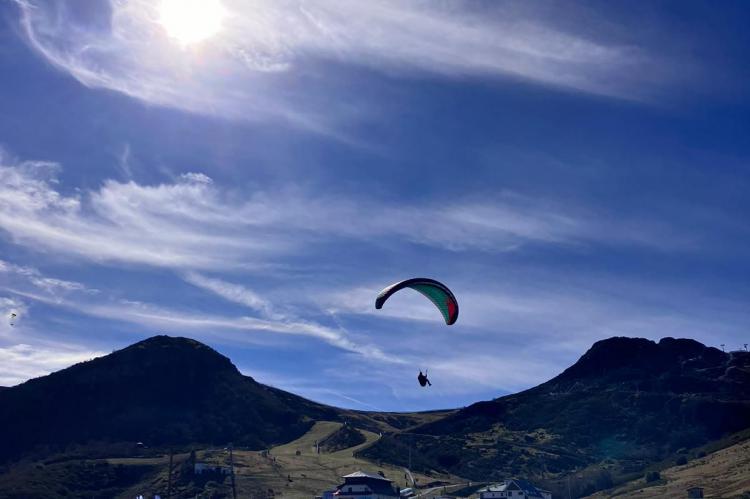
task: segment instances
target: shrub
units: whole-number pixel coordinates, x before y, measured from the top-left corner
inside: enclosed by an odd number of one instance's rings
[[[460,458],[458,456],[451,454],[440,454],[437,459],[439,464],[447,469],[456,465],[460,462]]]
[[[651,483],[657,481],[661,479],[660,473],[657,471],[650,471],[645,474],[645,479],[646,483]]]

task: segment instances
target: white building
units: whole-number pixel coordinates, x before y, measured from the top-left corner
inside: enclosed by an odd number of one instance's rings
[[[391,499],[399,497],[399,490],[393,485],[392,481],[382,476],[359,471],[343,476],[344,483],[338,486],[333,495],[335,499]]]
[[[484,488],[479,491],[479,495],[480,499],[497,499],[501,498],[528,499],[552,499],[551,493],[537,488],[528,481],[516,479],[510,479],[498,484],[494,484]]]

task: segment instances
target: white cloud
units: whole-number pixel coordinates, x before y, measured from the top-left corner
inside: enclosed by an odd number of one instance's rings
[[[53,64],[68,72],[86,86],[112,89],[154,104],[245,120],[280,118],[301,126],[322,130],[331,129],[331,115],[357,115],[366,104],[346,102],[324,90],[333,83],[322,71],[308,71],[301,68],[328,60],[375,68],[391,73],[429,73],[452,76],[512,77],[589,93],[630,98],[641,98],[645,88],[665,78],[664,62],[656,60],[634,44],[593,39],[591,28],[598,20],[580,19],[589,29],[562,28],[553,14],[533,11],[528,4],[507,2],[485,6],[464,2],[442,3],[420,1],[374,0],[367,2],[282,0],[223,0],[228,14],[219,35],[190,48],[173,43],[159,21],[155,0],[112,1],[99,5],[101,12],[83,14],[68,3],[16,0],[21,12],[21,24],[32,47]]]
[[[365,358],[392,363],[400,363],[399,357],[387,355],[377,346],[351,339],[347,331],[339,328],[333,328],[311,321],[293,318],[285,318],[277,320],[245,316],[229,316],[192,312],[168,308],[131,300],[106,300],[102,297],[96,297],[87,301],[73,300],[25,291],[20,289],[5,288],[6,291],[27,299],[72,310],[85,315],[127,322],[158,331],[167,331],[183,334],[188,330],[205,338],[213,338],[237,344],[246,344],[276,335],[287,336],[304,336],[316,339],[343,350],[361,355]],[[237,332],[250,333],[254,334],[237,334]]]
[[[193,314],[135,302],[122,302],[112,305],[90,305],[80,311],[86,314],[131,322],[156,328],[177,328],[178,332],[187,329],[198,330],[202,332],[214,330],[252,332],[256,334],[275,334],[313,337],[340,349],[359,354],[366,358],[389,362],[398,362],[397,358],[387,355],[374,345],[358,343],[350,339],[346,331],[331,328],[311,321],[299,320],[271,320],[245,316],[237,317],[230,317],[205,314]],[[253,339],[245,336],[225,334],[221,335],[222,339],[242,343]]]
[[[231,204],[223,204],[216,191],[206,183],[204,176],[198,175],[182,177],[172,184],[141,186],[133,182],[123,183],[108,181],[98,190],[83,198],[78,195],[66,196],[56,190],[57,181],[49,164],[23,162],[14,166],[0,166],[0,224],[14,241],[39,249],[47,249],[100,261],[134,262],[165,267],[217,268],[239,264],[245,255],[271,250],[273,246],[247,232],[253,223],[242,218]]]
[[[90,293],[96,293],[98,290],[88,288],[83,284],[78,282],[54,278],[43,275],[38,269],[32,267],[16,265],[12,263],[0,259],[0,273],[15,275],[26,279],[35,286],[51,294],[62,293],[73,291],[84,291]]]
[[[309,250],[313,244],[330,242],[331,237],[359,240],[366,243],[383,238],[459,251],[476,250],[491,252],[512,251],[528,243],[568,245],[594,242],[643,245],[660,248],[666,244],[688,246],[685,240],[674,236],[675,231],[656,226],[637,231],[626,231],[628,221],[599,220],[583,210],[507,192],[484,198],[458,199],[449,202],[399,205],[373,199],[354,199],[316,195],[290,190],[271,193],[256,191],[240,196],[232,191],[213,185],[210,178],[201,173],[186,173],[171,183],[146,185],[108,180],[97,190],[69,195],[63,193],[55,176],[60,166],[47,162],[14,162],[0,154],[0,225],[15,242],[34,248],[101,261],[137,263],[179,269],[216,269],[261,267],[272,263],[275,256]]]
[[[39,377],[80,362],[104,355],[106,353],[74,347],[67,347],[51,348],[43,346],[21,343],[7,346],[0,346],[0,386],[12,386],[32,378]]]
[[[281,314],[274,312],[273,307],[269,302],[253,291],[244,286],[227,282],[220,279],[210,278],[195,272],[189,272],[184,274],[185,281],[193,285],[209,291],[231,302],[238,303],[258,312],[265,317],[273,319],[279,319],[285,317]]]

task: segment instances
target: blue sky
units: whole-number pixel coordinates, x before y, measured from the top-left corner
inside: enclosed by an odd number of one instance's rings
[[[750,209],[749,10],[746,2],[473,2],[223,1],[221,29],[194,44],[174,37],[157,1],[135,0],[117,2],[12,0],[0,3],[0,304],[4,316],[17,312],[16,326],[0,323],[0,385],[12,385],[160,333],[192,337],[211,345],[256,379],[326,403],[361,409],[412,410],[455,407],[533,386],[564,370],[595,341],[611,336],[688,337],[733,350],[750,341]],[[435,308],[416,293],[402,291],[376,312],[373,299],[383,286],[411,276],[435,277],[452,287],[462,307],[458,324],[446,328]],[[419,368],[429,368],[434,387],[420,390],[414,379]]]

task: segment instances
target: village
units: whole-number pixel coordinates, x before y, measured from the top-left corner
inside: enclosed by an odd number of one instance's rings
[[[568,479],[568,486],[553,493],[534,480],[519,476],[479,481],[468,481],[457,476],[437,473],[421,473],[402,467],[370,461],[357,457],[357,452],[382,438],[382,434],[360,429],[364,441],[350,447],[350,442],[341,444],[343,448],[329,448],[326,443],[333,437],[351,430],[349,424],[336,422],[317,422],[307,434],[289,443],[259,451],[237,449],[232,446],[201,450],[174,456],[174,465],[161,479],[159,489],[173,492],[160,495],[147,494],[135,495],[136,499],[158,499],[173,496],[177,482],[191,482],[203,488],[196,497],[225,497],[234,499],[248,497],[269,499],[284,497],[314,499],[388,499],[392,498],[437,499],[465,498],[472,499],[570,499],[582,496]],[[705,490],[695,480],[691,480],[679,492],[671,491],[669,497],[693,499],[703,499]],[[172,456],[164,456],[165,462],[172,463]],[[214,490],[209,490],[211,482],[215,484]]]
[[[376,499],[409,498],[447,499],[460,497],[449,493],[449,489],[464,489],[471,488],[471,482],[463,484],[430,486],[429,484],[424,488],[409,487],[401,489],[381,474],[375,474],[358,471],[342,477],[344,482],[332,490],[326,491],[314,499]],[[528,481],[519,479],[508,479],[496,484],[480,487],[470,497],[481,499],[511,498],[524,499],[552,499],[552,493],[536,487]]]
[[[472,499],[498,499],[502,498],[527,499],[552,499],[553,495],[548,491],[537,487],[527,480],[512,478],[488,485],[482,485],[475,487],[475,491],[467,494],[472,488],[472,483],[436,486],[427,485],[423,488],[412,487],[400,488],[390,480],[384,477],[382,473],[374,474],[361,471],[342,476],[343,482],[335,488],[324,492],[313,499],[372,499],[411,498],[434,499],[455,499],[468,497]],[[688,499],[702,499],[704,495],[702,487],[691,487],[686,490],[684,497]]]

